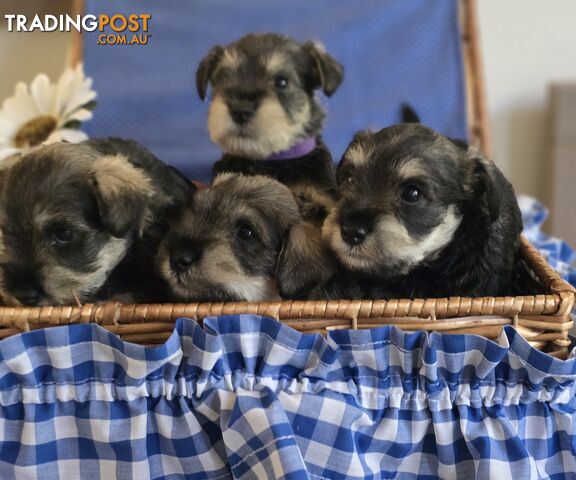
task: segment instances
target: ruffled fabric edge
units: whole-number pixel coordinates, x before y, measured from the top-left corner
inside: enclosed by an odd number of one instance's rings
[[[534,349],[511,327],[505,327],[496,342],[474,335],[455,335],[422,332],[407,333],[395,327],[385,327],[368,330],[331,330],[327,336],[303,334],[273,319],[254,315],[236,315],[206,318],[202,327],[190,319],[178,319],[172,334],[164,344],[151,348],[126,342],[95,324],[66,326],[34,331],[0,341],[0,404],[95,400],[99,401],[130,400],[143,397],[182,397],[199,399],[215,390],[253,390],[265,387],[277,392],[322,394],[327,390],[352,397],[364,408],[450,409],[456,404],[476,407],[498,405],[518,405],[537,401],[556,403],[572,410],[576,389],[576,357],[560,360]]]

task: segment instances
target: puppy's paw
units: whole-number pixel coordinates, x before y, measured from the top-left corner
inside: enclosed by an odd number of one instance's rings
[[[300,194],[295,196],[296,201],[298,205],[299,210],[303,218],[308,221],[321,225],[323,221],[328,214],[328,210],[324,205],[316,203],[309,197],[304,194]]]
[[[307,221],[311,222],[320,227],[329,213],[334,207],[336,202],[333,196],[329,193],[315,188],[311,186],[297,186],[292,188],[293,193],[301,215]]]

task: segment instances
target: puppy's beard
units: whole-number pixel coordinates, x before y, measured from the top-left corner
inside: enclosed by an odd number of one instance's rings
[[[227,290],[238,300],[244,300],[250,302],[255,302],[275,300],[279,300],[280,298],[277,285],[273,278],[264,276],[246,276],[248,277],[239,278],[235,280],[229,280],[225,285]]]
[[[263,101],[256,112],[254,117],[245,125],[239,127],[232,119],[227,106],[221,96],[216,96],[211,104],[208,117],[208,128],[211,140],[220,146],[227,153],[252,159],[264,159],[273,154],[289,149],[306,135],[305,129],[311,115],[309,102],[305,102],[301,111],[294,115],[293,119],[289,118],[281,104],[277,100],[268,98]]]
[[[107,280],[111,272],[125,256],[128,248],[129,240],[112,237],[101,251],[95,263],[97,268],[92,272],[79,272],[60,266],[53,266],[43,269],[41,277],[46,279],[43,283],[43,288],[47,298],[46,304],[54,304],[69,305],[76,304],[78,300],[85,302],[93,300],[94,296]]]
[[[274,279],[263,275],[259,276],[249,275],[244,272],[240,264],[232,257],[230,252],[227,248],[220,246],[204,252],[202,259],[198,264],[191,267],[186,273],[178,274],[172,270],[168,256],[165,251],[160,255],[158,267],[161,275],[168,283],[172,293],[176,297],[184,301],[212,300],[241,301],[254,302],[279,299],[278,287]]]
[[[389,278],[406,274],[425,261],[433,259],[442,249],[452,241],[453,237],[461,222],[461,216],[457,215],[454,206],[450,205],[446,210],[443,216],[443,221],[424,237],[418,238],[412,237],[403,224],[394,217],[389,215],[382,216],[377,221],[374,231],[370,233],[362,244],[355,246],[351,246],[342,239],[336,211],[331,212],[323,227],[323,237],[343,265],[351,270],[369,274],[370,273]]]

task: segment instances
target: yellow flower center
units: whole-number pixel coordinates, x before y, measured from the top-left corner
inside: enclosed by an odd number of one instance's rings
[[[43,116],[36,117],[26,123],[19,129],[14,138],[14,143],[17,148],[21,148],[37,146],[47,139],[57,126],[57,120],[51,116],[45,115]]]

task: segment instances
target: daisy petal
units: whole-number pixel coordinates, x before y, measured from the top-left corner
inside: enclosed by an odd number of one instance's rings
[[[16,85],[14,98],[18,105],[21,111],[26,113],[27,115],[32,116],[38,115],[39,111],[29,92],[28,86],[25,83],[21,82]]]
[[[69,121],[76,120],[82,122],[89,120],[92,118],[93,114],[92,112],[86,109],[80,109],[64,117],[60,120],[65,124],[69,122]]]
[[[52,133],[45,142],[46,144],[51,143],[62,141],[66,141],[72,143],[78,143],[88,139],[89,137],[83,132],[79,130],[71,129],[59,129]]]
[[[96,98],[96,92],[89,90],[87,91],[79,91],[74,94],[69,100],[65,107],[65,109],[62,113],[63,117],[71,114],[71,113],[87,104]]]
[[[16,148],[4,148],[0,145],[0,162],[15,154],[20,152],[20,150]]]
[[[18,94],[20,90],[17,86],[14,96],[6,99],[3,103],[0,112],[3,116],[13,123],[22,124],[28,121],[36,115],[36,111],[27,111],[26,106],[26,102],[22,102]]]
[[[82,64],[80,64],[74,69],[67,69],[61,76],[56,87],[54,111],[59,116],[65,117],[76,110],[82,107],[96,98],[96,92],[91,89],[92,80],[85,77]]]
[[[6,118],[0,113],[0,136],[7,138],[11,138],[15,133],[18,127],[15,123],[10,121]]]
[[[55,94],[52,113],[56,116],[60,117],[60,116],[65,109],[65,105],[67,104],[68,100],[72,93],[73,74],[71,69],[66,69],[63,73],[59,79],[57,84],[55,87]]]
[[[36,105],[39,112],[44,113],[49,113],[52,106],[53,92],[53,88],[50,83],[48,76],[44,74],[40,74],[33,80],[30,87],[31,95]]]

